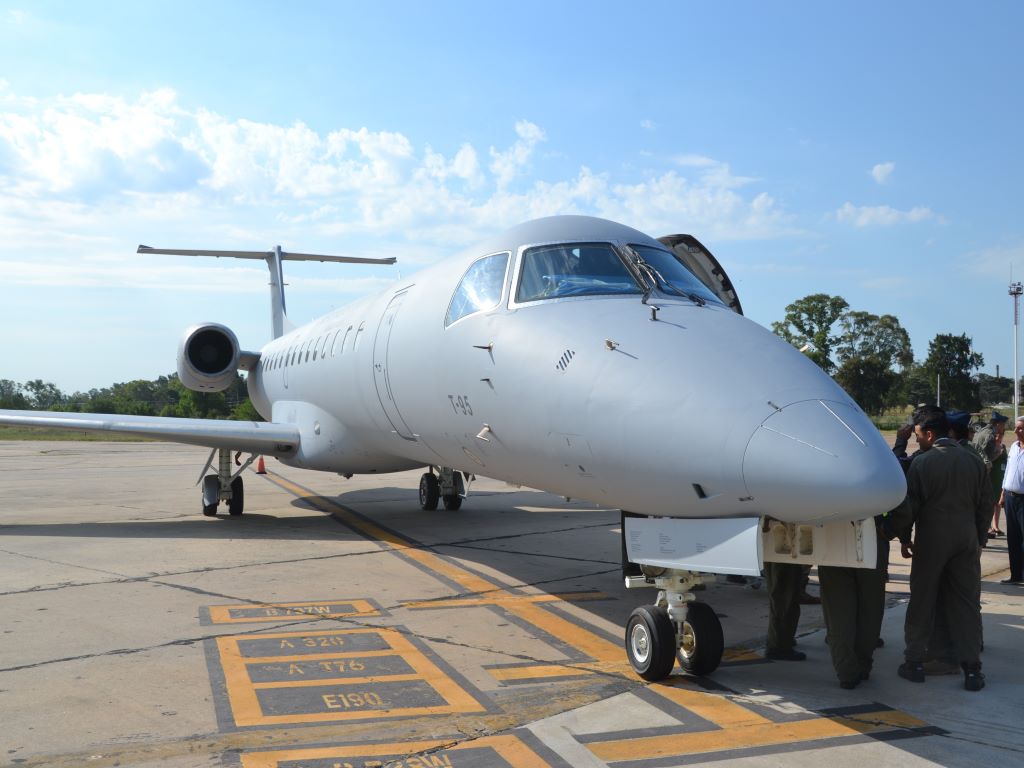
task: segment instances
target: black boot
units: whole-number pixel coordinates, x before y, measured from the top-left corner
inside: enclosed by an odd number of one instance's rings
[[[962,662],[961,665],[964,672],[964,688],[969,691],[980,691],[985,685],[985,678],[981,671],[981,662],[976,662],[972,663]]]
[[[906,661],[898,667],[898,672],[899,676],[912,682],[916,682],[921,683],[925,682],[925,672],[922,662],[917,662]]]

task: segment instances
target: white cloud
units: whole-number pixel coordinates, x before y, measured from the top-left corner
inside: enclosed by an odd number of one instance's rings
[[[718,162],[711,158],[702,155],[694,154],[684,154],[673,158],[674,164],[684,167],[693,167],[704,168],[718,165]]]
[[[895,162],[885,162],[874,165],[870,172],[871,175],[878,184],[886,184],[895,168]]]
[[[515,130],[519,138],[509,150],[499,151],[493,147],[489,148],[492,160],[490,168],[497,178],[498,189],[504,189],[517,176],[521,174],[528,162],[537,144],[546,138],[544,132],[536,125],[528,121],[523,120],[516,123]]]
[[[654,121],[647,119],[643,119],[640,124],[641,128],[647,131],[654,131],[657,129],[657,125]]]
[[[1007,281],[1024,279],[1024,242],[997,245],[967,254],[964,262],[973,273]]]
[[[657,233],[689,231],[720,240],[771,237],[794,232],[791,219],[767,193],[745,192],[757,179],[733,174],[728,164],[697,154],[681,154],[671,159],[674,169],[616,171],[642,177],[625,182],[611,173],[582,166],[572,175],[546,180],[531,167],[549,160],[536,151],[547,138],[544,129],[524,119],[515,124],[511,145],[489,147],[486,167],[477,148],[467,142],[445,154],[429,146],[416,148],[402,132],[341,127],[322,133],[300,121],[287,125],[228,118],[206,109],[183,109],[173,90],[161,89],[130,99],[102,94],[77,94],[45,101],[21,98],[0,84],[0,226],[12,257],[52,253],[97,256],[106,253],[129,255],[139,241],[159,246],[263,247],[280,241],[297,249],[332,252],[370,247],[415,263],[472,242],[496,229],[535,217],[571,212],[605,216]],[[96,269],[97,284],[114,278],[81,258],[63,279],[86,280],[84,273]],[[31,273],[21,266],[19,281],[36,280]]]
[[[852,224],[858,227],[885,226],[890,226],[902,223],[916,223],[937,218],[936,214],[929,208],[921,206],[917,206],[907,211],[903,211],[887,206],[854,206],[851,202],[847,202],[834,213],[838,221]]]

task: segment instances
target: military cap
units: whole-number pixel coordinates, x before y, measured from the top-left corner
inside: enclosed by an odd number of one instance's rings
[[[954,410],[950,410],[946,412],[947,421],[951,425],[960,425],[964,427],[968,427],[970,420],[970,413],[964,411]]]
[[[1008,416],[1001,414],[998,410],[993,410],[990,420],[991,423],[1002,423],[1008,421]]]

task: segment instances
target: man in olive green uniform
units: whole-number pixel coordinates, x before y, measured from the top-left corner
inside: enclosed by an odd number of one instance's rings
[[[800,596],[803,591],[804,579],[803,568],[800,564],[765,562],[764,567],[769,604],[769,620],[766,653],[766,658],[785,661],[801,661],[806,658],[806,654],[795,649],[795,637],[800,615]]]
[[[950,633],[965,677],[965,689],[975,691],[985,686],[980,662],[981,620],[979,599],[980,579],[979,547],[985,544],[989,509],[989,491],[984,462],[949,438],[949,425],[944,413],[923,413],[915,421],[915,434],[923,452],[911,465],[908,475],[909,520],[903,518],[896,529],[903,546],[904,556],[913,556],[910,581],[911,595],[905,620],[906,660],[898,669],[899,675],[914,682],[925,682],[924,664],[941,586]],[[910,524],[914,527],[914,542],[910,543]]]
[[[977,430],[970,443],[981,454],[988,467],[993,504],[992,519],[988,532],[989,537],[1003,536],[1003,532],[999,528],[999,508],[995,501],[999,498],[1003,476],[1005,470],[1007,455],[1004,439],[1005,429],[1008,417],[993,409],[989,424]]]
[[[997,458],[1001,457],[1005,458],[1006,450],[1002,440],[1005,432],[1005,426],[1008,418],[993,409],[989,424],[977,430],[971,441],[972,446],[980,453],[989,469]]]
[[[937,598],[935,620],[928,645],[928,656],[924,666],[926,675],[937,675],[956,674],[960,672],[960,666],[957,662],[957,654],[949,628],[949,621],[947,617],[947,602],[941,588]],[[963,448],[970,451],[989,466],[989,461],[984,449],[977,446],[971,441],[976,433],[970,422],[970,414],[963,411],[950,410],[945,413],[950,427],[949,437],[954,440]],[[979,605],[980,603],[980,579],[979,581]]]
[[[852,689],[869,676],[884,614],[885,576],[889,540],[882,531],[882,515],[875,518],[875,528],[878,551],[878,560],[875,568],[818,566],[818,575],[822,599],[822,607],[827,629],[827,642],[830,649],[833,665],[841,688]]]

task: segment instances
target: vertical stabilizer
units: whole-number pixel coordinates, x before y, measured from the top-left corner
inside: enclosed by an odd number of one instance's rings
[[[284,334],[291,327],[285,327],[291,325],[287,320],[287,315],[283,274],[283,253],[281,247],[277,245],[274,250],[266,255],[266,260],[270,274],[272,338],[276,339]]]
[[[283,260],[390,265],[396,263],[396,258],[392,257],[384,259],[284,252],[278,244],[272,251],[241,251],[174,249],[162,249],[139,245],[136,253],[168,255],[207,256],[217,258],[259,259],[266,261],[270,275],[272,338],[277,338],[294,328],[287,318],[283,273]]]

